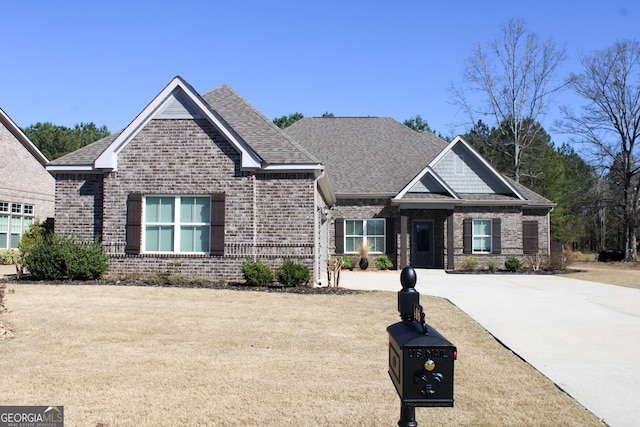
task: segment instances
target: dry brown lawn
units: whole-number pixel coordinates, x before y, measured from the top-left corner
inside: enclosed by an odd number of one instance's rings
[[[597,262],[587,262],[581,261],[579,262],[574,262],[569,266],[569,270],[574,270],[567,277],[578,279],[640,289],[640,262],[613,262],[609,263]]]
[[[396,426],[399,418],[399,400],[388,374],[388,343],[387,326],[398,321],[396,293],[368,292],[355,295],[304,295],[196,289],[70,285],[31,285],[10,283],[15,292],[6,296],[9,312],[0,316],[15,327],[15,337],[0,342],[2,369],[0,377],[0,405],[64,405],[66,426]],[[446,300],[422,297],[429,322],[458,346],[454,408],[417,408],[416,415],[420,426],[602,426],[598,419],[538,372],[502,346],[478,324]]]

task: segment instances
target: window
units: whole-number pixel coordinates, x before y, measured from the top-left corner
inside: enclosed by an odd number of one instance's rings
[[[144,250],[148,252],[208,253],[210,248],[211,222],[211,201],[209,196],[149,196],[145,198],[144,213]]]
[[[491,239],[492,233],[491,224],[491,220],[473,220],[473,247],[472,251],[475,252],[485,253],[491,251]]]
[[[34,206],[26,204],[5,202],[0,202],[0,249],[17,249],[21,238],[24,233],[34,221]]]
[[[362,244],[367,244],[371,247],[370,252],[375,253],[385,253],[385,219],[370,219],[368,220],[345,220],[345,252],[350,253],[354,253],[358,252],[358,247]]]
[[[497,254],[501,253],[501,222],[500,218],[486,219],[469,219],[463,219],[463,254],[482,253],[488,253]]]

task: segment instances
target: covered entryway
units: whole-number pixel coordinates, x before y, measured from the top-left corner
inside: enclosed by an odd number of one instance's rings
[[[411,265],[417,268],[434,268],[434,221],[427,221],[419,220],[412,222],[411,255]]]

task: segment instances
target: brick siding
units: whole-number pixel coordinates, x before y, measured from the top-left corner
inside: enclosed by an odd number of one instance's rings
[[[225,256],[156,255],[150,254],[133,255],[117,254],[111,258],[110,273],[119,276],[131,274],[148,275],[166,271],[191,277],[201,277],[213,280],[241,281],[241,264],[247,256],[257,255],[276,268],[287,258],[295,259],[312,268],[314,256],[313,249],[314,176],[308,173],[247,173],[240,170],[240,155],[207,120],[153,120],[118,154],[118,170],[105,175],[103,180],[101,175],[62,175],[58,177],[56,191],[56,231],[89,238],[87,230],[101,231],[103,245],[120,252],[125,243],[127,195],[134,192],[161,195],[205,195],[224,192],[226,196],[225,207]]]

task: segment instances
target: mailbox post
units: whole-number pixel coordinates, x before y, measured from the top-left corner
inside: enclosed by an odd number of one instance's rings
[[[414,427],[418,425],[415,416],[415,407],[453,407],[454,362],[457,357],[457,350],[454,345],[426,323],[424,310],[419,301],[420,296],[415,287],[417,280],[415,269],[411,266],[403,268],[400,279],[403,288],[398,292],[398,310],[402,321],[388,326],[389,340],[389,374],[401,400],[401,416],[398,427]]]

